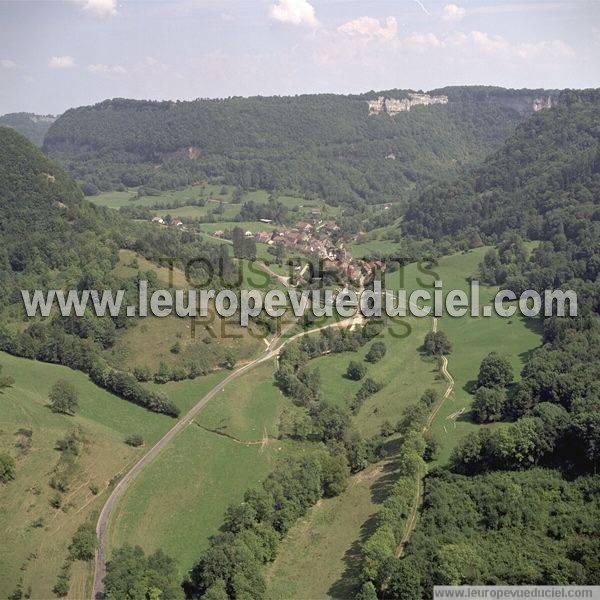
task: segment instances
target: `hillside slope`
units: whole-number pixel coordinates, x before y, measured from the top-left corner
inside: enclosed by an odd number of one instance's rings
[[[0,116],[0,126],[10,127],[28,139],[37,146],[41,147],[43,143],[45,135],[52,124],[57,118],[52,115],[37,115],[33,113],[20,112],[18,113],[10,113]]]
[[[505,139],[525,114],[532,113],[536,99],[548,96],[543,90],[503,90],[499,88],[445,88],[434,93],[448,102],[418,106],[392,115],[384,110],[374,114],[368,103],[381,96],[400,101],[410,97],[411,91],[395,90],[351,96],[329,94],[288,97],[231,98],[226,100],[198,100],[190,102],[157,102],[116,99],[68,111],[55,122],[46,136],[44,147],[49,155],[61,161],[71,174],[104,190],[113,189],[120,184],[131,186],[143,183],[163,188],[186,184],[200,176],[224,178],[225,182],[268,189],[298,189],[321,196],[331,204],[360,204],[402,200],[415,183],[455,173],[460,166],[478,162]]]
[[[600,192],[600,130],[597,125],[600,119],[600,93],[597,89],[581,92],[565,92],[560,95],[558,106],[538,112],[519,126],[503,147],[489,157],[475,170],[456,179],[431,186],[411,202],[404,223],[405,232],[419,238],[439,239],[444,236],[469,238],[476,232],[490,240],[511,229],[519,230],[523,235],[532,239],[546,239],[555,233],[555,228],[546,225],[558,216],[557,210],[578,211],[581,216],[589,219]]]

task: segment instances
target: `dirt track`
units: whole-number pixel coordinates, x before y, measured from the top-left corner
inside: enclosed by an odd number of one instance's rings
[[[416,524],[418,513],[423,503],[424,497],[424,492],[422,480],[423,479],[419,478],[414,502],[407,520],[405,530],[396,550],[396,556],[399,558],[403,553],[405,547],[408,542]],[[448,360],[445,356],[441,356],[442,361],[441,370],[448,384],[441,401],[430,414],[423,429],[423,433],[427,432],[431,426],[440,409],[453,392],[455,383],[453,378],[447,369],[448,365]],[[432,331],[437,333],[437,318],[433,317]]]

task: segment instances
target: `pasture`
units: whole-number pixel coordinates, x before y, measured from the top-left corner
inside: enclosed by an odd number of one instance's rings
[[[108,540],[109,549],[127,542],[140,545],[149,552],[159,547],[176,559],[182,578],[198,559],[207,545],[209,537],[217,532],[228,506],[241,499],[246,489],[259,484],[273,468],[277,459],[294,448],[298,451],[302,445],[276,439],[279,413],[288,402],[273,385],[274,361],[270,361],[244,374],[214,398],[138,477],[120,500],[109,525]],[[195,393],[199,399],[204,392],[194,392],[196,382],[183,382],[177,385],[179,394]]]
[[[3,372],[15,379],[15,385],[0,392],[1,421],[0,449],[12,455],[17,461],[16,479],[0,487],[0,529],[3,533],[0,549],[0,597],[8,597],[22,576],[24,592],[31,586],[33,598],[49,598],[60,568],[67,555],[67,548],[77,527],[87,520],[94,520],[116,478],[144,452],[144,448],[132,448],[123,442],[131,434],[142,434],[146,445],[154,443],[174,423],[172,419],[148,411],[116,397],[94,385],[85,375],[65,367],[32,361],[0,353],[0,363],[4,368]],[[50,481],[56,470],[62,468],[61,453],[56,448],[56,441],[79,429],[83,440],[82,449],[67,472],[67,488],[63,493],[51,488]],[[61,378],[73,383],[79,395],[79,409],[75,417],[53,413],[48,407],[48,394],[53,384]],[[91,569],[89,564],[77,563],[75,567],[70,596],[74,598],[88,597]],[[18,430],[31,430],[31,446],[27,449],[20,448],[23,437]],[[58,495],[61,507],[55,509],[50,503]]]

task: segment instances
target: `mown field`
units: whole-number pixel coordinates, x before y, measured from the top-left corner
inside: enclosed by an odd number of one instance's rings
[[[390,323],[376,339],[384,342],[387,349],[385,357],[374,365],[363,360],[371,345],[367,344],[355,352],[347,352],[322,356],[311,361],[310,367],[319,369],[321,377],[321,390],[325,399],[341,406],[347,406],[361,386],[361,382],[354,381],[346,377],[346,371],[350,361],[363,362],[367,367],[367,376],[384,384],[384,388],[367,399],[354,419],[356,425],[361,434],[367,437],[377,434],[385,420],[395,424],[398,420],[404,408],[415,403],[427,388],[443,389],[443,384],[437,377],[437,364],[419,353],[424,337],[431,327],[431,319],[409,318]]]
[[[135,433],[142,435],[146,445],[154,443],[175,422],[170,418],[147,411],[112,395],[96,386],[83,374],[64,367],[27,360],[0,353],[0,363],[4,368],[3,373],[15,379],[15,385],[0,392],[0,449],[11,454],[17,461],[16,479],[0,488],[0,529],[2,536],[0,547],[0,597],[5,598],[12,592],[22,576],[24,592],[31,588],[33,598],[50,598],[60,568],[67,555],[67,548],[78,525],[87,520],[93,520],[106,498],[112,481],[144,452],[143,448],[134,449],[123,442],[126,437]],[[57,441],[79,428],[84,441],[81,452],[67,472],[68,489],[60,494],[61,508],[53,508],[50,502],[58,493],[50,487],[50,481],[57,468],[62,471],[61,454],[56,448]],[[59,378],[72,382],[79,394],[79,410],[74,417],[52,413],[47,405],[50,388]],[[91,567],[85,563],[75,564],[70,598],[89,597]],[[25,452],[16,445],[22,437],[16,432],[23,429],[32,430],[31,447]]]
[[[274,360],[254,369],[233,382],[208,404],[178,437],[173,440],[139,476],[120,500],[110,522],[107,540],[109,550],[126,542],[140,545],[148,551],[161,548],[176,559],[182,578],[206,548],[209,537],[217,532],[227,507],[240,499],[247,488],[259,484],[272,469],[276,460],[287,452],[300,451],[301,445],[276,440],[279,413],[288,402],[273,384]],[[171,397],[178,398],[180,394],[190,394],[196,384],[192,381],[175,385],[170,392]]]

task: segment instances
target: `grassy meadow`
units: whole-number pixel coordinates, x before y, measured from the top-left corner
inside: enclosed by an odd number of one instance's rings
[[[422,356],[419,349],[423,342],[424,337],[431,327],[431,319],[418,319],[410,317],[389,325],[376,339],[384,342],[387,350],[384,358],[374,365],[363,361],[370,347],[370,342],[355,352],[347,352],[319,357],[310,362],[310,367],[319,369],[321,376],[321,390],[325,399],[341,406],[346,406],[360,389],[361,382],[353,381],[345,376],[349,361],[363,362],[367,367],[367,376],[384,384],[384,388],[367,399],[354,418],[355,423],[361,434],[367,437],[376,435],[385,421],[395,424],[400,417],[403,409],[415,403],[427,388],[443,389],[443,384],[437,377],[437,367],[436,363]]]
[[[270,361],[248,372],[222,390],[138,477],[120,500],[109,525],[108,540],[109,549],[127,542],[139,544],[149,552],[160,547],[176,559],[182,576],[190,569],[206,547],[210,536],[216,534],[222,522],[225,511],[230,504],[241,499],[246,488],[259,484],[273,468],[277,458],[295,448],[298,452],[300,445],[276,439],[279,414],[288,401],[273,384],[274,361]],[[176,384],[180,394],[189,394],[196,386],[195,381]],[[171,397],[177,398],[177,393],[171,392]],[[203,394],[198,391],[197,399]]]
[[[96,386],[83,374],[64,367],[27,360],[0,353],[3,373],[15,379],[15,385],[0,392],[0,449],[11,454],[17,461],[16,479],[0,487],[0,529],[3,533],[0,548],[0,597],[8,597],[22,576],[24,592],[31,586],[32,598],[49,598],[60,568],[67,555],[67,548],[78,525],[88,520],[94,520],[118,474],[123,472],[144,452],[143,448],[132,448],[123,442],[131,434],[142,434],[147,447],[157,441],[174,423],[172,419],[148,411],[116,397]],[[60,494],[61,508],[53,508],[49,502],[58,494],[49,484],[55,471],[62,468],[61,453],[56,448],[57,441],[79,428],[83,439],[82,450],[68,471],[68,489]],[[59,378],[72,382],[79,394],[79,410],[74,417],[54,413],[47,407],[50,388]],[[91,565],[78,562],[74,567],[70,598],[89,597]],[[32,430],[31,447],[26,451],[16,445],[23,437],[16,432],[23,429]]]

